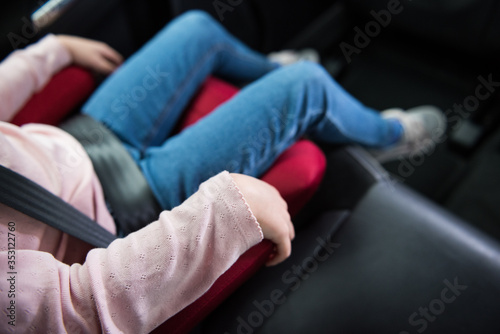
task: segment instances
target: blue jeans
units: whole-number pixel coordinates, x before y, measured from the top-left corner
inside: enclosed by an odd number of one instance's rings
[[[321,66],[304,61],[283,68],[271,62],[264,56],[251,50],[233,37],[208,15],[198,11],[193,11],[176,18],[127,61],[100,86],[83,108],[84,112],[105,124],[118,136],[140,167],[163,208],[170,209],[180,204],[196,190],[200,183],[223,170],[257,176],[263,174],[283,151],[305,134],[316,140],[331,143],[357,143],[368,146],[381,147],[394,143],[401,136],[401,126],[395,122],[382,119],[377,112],[364,106],[341,88]],[[231,99],[194,125],[174,136],[170,135],[182,112],[201,84],[211,74],[234,80],[252,82]]]

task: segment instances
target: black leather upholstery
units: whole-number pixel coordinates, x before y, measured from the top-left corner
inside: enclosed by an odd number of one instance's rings
[[[291,258],[277,267],[264,269],[246,284],[197,329],[201,333],[482,333],[500,333],[500,326],[497,317],[500,313],[500,244],[402,185],[392,183],[381,173],[378,178],[372,161],[361,149],[349,148],[335,151],[329,155],[341,159],[336,166],[343,166],[344,174],[337,174],[338,178],[365,179],[365,185],[371,184],[353,208],[328,210],[302,228],[295,241]],[[339,182],[333,191],[341,192],[348,182]]]

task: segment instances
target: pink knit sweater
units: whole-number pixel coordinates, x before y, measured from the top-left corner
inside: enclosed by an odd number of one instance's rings
[[[123,239],[115,241],[106,249],[93,249],[81,241],[0,204],[0,333],[92,333],[96,332],[117,333],[147,333],[203,294],[223,272],[227,270],[243,252],[263,239],[261,229],[229,174],[224,172],[202,184],[197,192],[177,208],[162,213],[157,221]],[[114,223],[106,208],[101,187],[88,157],[80,145],[69,135],[54,127],[36,124],[18,127],[5,122],[0,122],[0,163],[33,180],[79,209],[111,232],[115,233]],[[48,36],[36,45],[10,55],[0,66],[0,121],[9,121],[33,93],[40,89],[52,75],[70,62],[69,54],[54,36]]]

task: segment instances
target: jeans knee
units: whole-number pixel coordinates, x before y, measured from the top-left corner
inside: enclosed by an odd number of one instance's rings
[[[299,76],[306,80],[321,78],[329,77],[330,76],[323,66],[319,64],[308,61],[301,61],[291,65],[290,67],[295,67],[294,71],[297,71]]]
[[[215,24],[215,20],[207,13],[201,10],[189,10],[178,17],[178,21],[185,23],[183,24],[187,24],[191,27],[194,25],[199,25],[206,28],[207,26]]]
[[[317,83],[322,83],[326,81],[331,81],[332,79],[329,73],[319,64],[307,61],[302,61],[286,66],[283,69],[290,83],[298,83],[302,84]]]
[[[222,30],[219,26],[218,22],[207,13],[200,10],[190,10],[177,17],[163,28],[161,34],[168,34],[174,32],[178,36],[182,35],[182,39],[192,42],[196,44],[201,40],[215,40]]]

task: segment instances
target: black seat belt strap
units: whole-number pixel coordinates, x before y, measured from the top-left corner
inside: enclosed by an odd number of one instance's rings
[[[39,185],[23,176],[5,167],[0,165],[0,202],[16,210],[86,242],[97,247],[101,247],[105,248],[117,237],[69,204]]]
[[[157,219],[162,210],[155,196],[141,170],[137,164],[118,137],[102,123],[95,120],[89,116],[81,113],[75,115],[63,123],[59,127],[70,134],[81,143],[92,162],[94,170],[100,181],[108,207],[114,219],[120,234],[126,235],[139,229]]]

